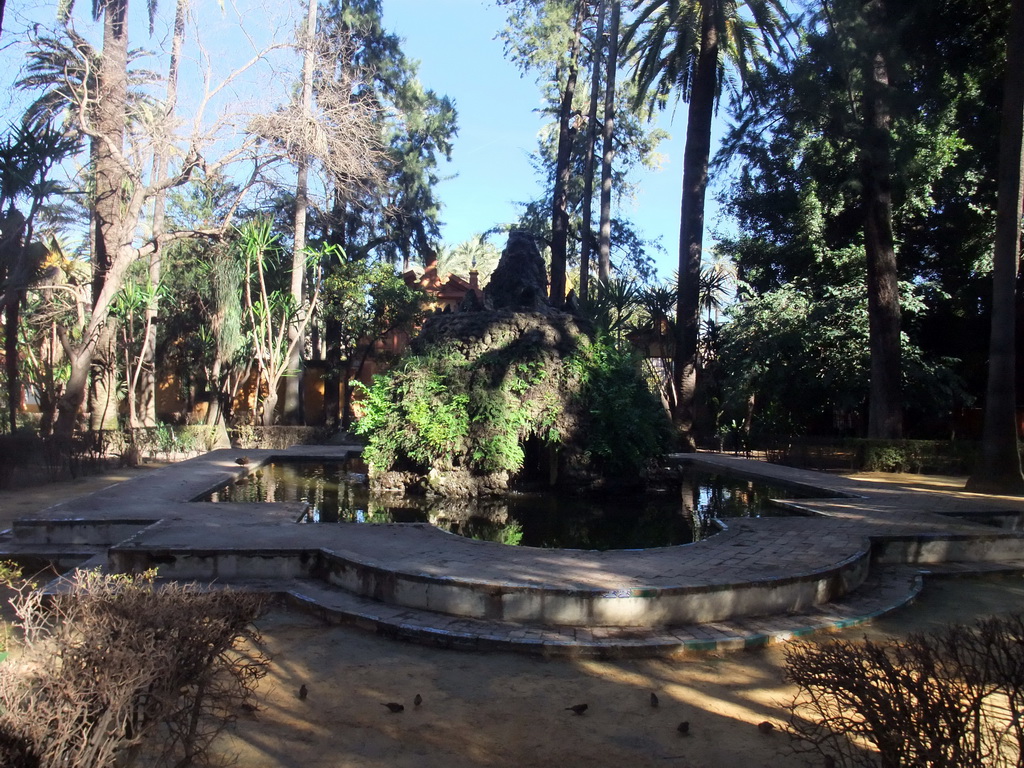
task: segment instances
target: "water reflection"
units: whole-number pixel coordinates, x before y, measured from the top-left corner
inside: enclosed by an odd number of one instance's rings
[[[688,470],[675,486],[657,492],[584,499],[533,493],[513,494],[497,499],[465,500],[438,499],[369,493],[364,465],[356,459],[345,462],[300,461],[275,463],[257,469],[245,480],[213,492],[205,501],[263,502],[305,502],[310,506],[298,523],[397,523],[426,522],[454,534],[506,544],[553,548],[628,549],[683,544],[707,538],[719,529],[715,518],[773,516],[789,513],[768,503],[769,498],[793,497],[791,492],[736,478]]]

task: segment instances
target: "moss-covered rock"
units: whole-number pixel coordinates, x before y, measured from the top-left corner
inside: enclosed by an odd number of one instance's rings
[[[666,448],[670,432],[666,415],[641,378],[636,360],[593,335],[589,324],[580,317],[537,301],[536,285],[518,291],[505,280],[499,303],[487,296],[471,311],[433,315],[413,342],[408,356],[366,390],[358,432],[369,438],[365,454],[373,487],[454,497],[496,495],[518,485],[586,488],[639,482],[643,465]],[[523,306],[507,306],[521,296]]]

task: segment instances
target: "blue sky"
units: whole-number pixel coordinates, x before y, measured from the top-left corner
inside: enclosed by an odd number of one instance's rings
[[[420,61],[420,78],[424,85],[455,100],[459,116],[459,132],[448,172],[456,177],[443,182],[437,193],[444,204],[444,240],[453,245],[498,223],[515,220],[518,211],[514,203],[535,197],[539,184],[527,156],[535,149],[541,122],[536,110],[540,105],[540,90],[530,74],[522,78],[515,66],[504,58],[502,42],[495,37],[505,23],[507,9],[484,0],[383,0],[386,27],[404,39],[405,54]],[[664,158],[661,169],[638,176],[641,187],[635,202],[626,202],[623,214],[634,221],[648,239],[660,237],[664,253],[655,253],[661,277],[668,277],[675,268],[678,238],[682,144],[685,127],[685,104],[674,115],[669,111],[662,116],[660,126],[673,135],[660,147]]]

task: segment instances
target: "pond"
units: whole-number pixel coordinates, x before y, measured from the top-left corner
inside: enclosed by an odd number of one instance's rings
[[[275,462],[256,468],[249,476],[196,500],[212,502],[306,502],[310,506],[297,523],[428,523],[454,534],[506,544],[550,548],[599,549],[636,549],[684,544],[705,538],[722,529],[717,520],[799,514],[790,509],[769,503],[769,499],[799,498],[802,494],[788,488],[688,469],[670,491],[574,498],[544,493],[515,493],[496,499],[451,500],[408,496],[371,494],[366,481],[366,467],[358,459],[344,462],[299,461]]]

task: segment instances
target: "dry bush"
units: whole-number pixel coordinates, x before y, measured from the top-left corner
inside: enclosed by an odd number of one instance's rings
[[[880,766],[884,768],[974,768],[982,766],[1024,766],[1024,733],[1020,719],[1024,694],[1024,624],[1019,616],[984,620],[972,626],[954,625],[942,631],[912,635],[902,641],[893,639],[883,643],[836,640],[818,645],[797,646],[786,650],[786,678],[800,689],[790,707],[789,725],[797,751],[815,751],[834,759],[837,766]]]
[[[251,622],[261,611],[260,598],[233,591],[201,591],[193,585],[155,585],[155,572],[134,576],[82,571],[67,581],[66,589],[49,596],[37,589],[25,589],[12,601],[23,636],[16,660],[0,665],[0,749],[8,752],[6,765],[76,768],[131,765],[184,766],[207,762],[209,744],[243,705],[251,706],[258,680],[265,674],[268,661],[258,650]]]
[[[386,116],[380,106],[374,100],[358,96],[363,85],[345,63],[354,50],[350,35],[339,33],[332,36],[319,36],[314,42],[315,100],[307,109],[297,96],[290,103],[272,112],[254,115],[247,126],[250,133],[273,143],[284,156],[294,161],[310,160],[318,162],[332,181],[373,189],[384,182],[383,165],[388,161],[382,138],[381,125]]]

